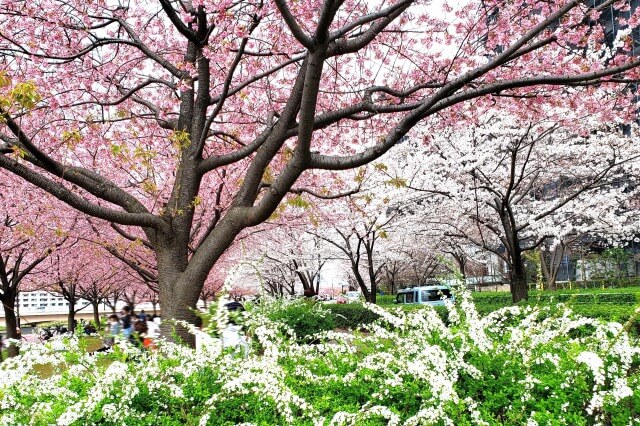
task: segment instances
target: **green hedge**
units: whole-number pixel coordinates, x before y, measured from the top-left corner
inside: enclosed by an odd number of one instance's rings
[[[357,303],[352,303],[348,304],[328,304],[323,306],[330,310],[333,314],[336,327],[346,329],[355,329],[362,325],[369,324],[379,318],[379,315],[366,308],[361,304]]]
[[[512,304],[512,298],[510,293],[506,292],[474,292],[472,295],[478,312],[483,315],[494,311]]]
[[[377,295],[376,300],[377,304],[382,306],[389,305],[394,305],[396,300],[396,296],[394,295]]]
[[[604,292],[582,293],[565,293],[545,292],[543,293],[531,293],[529,299],[529,303],[539,303],[562,302],[581,304],[626,304],[635,305],[639,300],[640,293],[622,292]],[[473,293],[473,297],[476,303],[484,305],[495,305],[499,307],[510,305],[512,298],[510,293],[500,292],[502,293]]]
[[[610,293],[605,292],[601,293],[580,293],[576,294],[558,293],[547,293],[535,295],[528,300],[531,302],[547,303],[554,302],[562,302],[580,304],[630,304],[632,305],[636,303],[636,295],[632,293]]]
[[[607,321],[616,321],[626,325],[629,332],[635,336],[640,336],[640,318],[634,315],[636,307],[640,302],[640,293],[631,288],[630,291],[607,291],[573,292],[569,291],[555,292],[531,292],[529,300],[520,304],[545,305],[562,302],[570,305],[573,311],[581,315],[592,318],[597,318]],[[511,294],[506,292],[494,293],[484,292],[486,293],[472,293],[476,304],[476,308],[480,314],[487,314],[503,307],[511,305]]]
[[[476,303],[490,304],[503,305],[510,305],[512,300],[511,294],[507,292],[475,292],[471,294],[473,298]]]
[[[568,303],[576,313],[589,317],[598,318],[609,321],[617,321],[624,324],[634,315],[635,308],[640,302],[640,291],[634,291],[639,289],[620,289],[608,291],[577,291],[545,292],[531,291],[529,300],[521,304],[542,305],[557,303]],[[353,329],[372,322],[379,317],[359,304],[331,305],[326,305],[335,315],[336,327]],[[472,295],[479,313],[483,315],[504,307],[512,305],[512,295],[507,292],[474,292]],[[377,304],[385,307],[394,306],[399,306],[406,310],[420,309],[426,306],[417,304],[395,305],[395,295],[386,295],[377,297]],[[629,325],[629,331],[635,335],[640,334],[640,318],[634,318]],[[447,323],[447,312],[446,308],[437,307],[436,310],[443,320]]]

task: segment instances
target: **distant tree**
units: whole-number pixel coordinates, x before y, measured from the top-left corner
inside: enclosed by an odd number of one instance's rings
[[[0,192],[0,249],[0,301],[3,306],[7,338],[12,339],[18,338],[17,299],[21,286],[43,273],[49,267],[44,261],[59,249],[67,241],[67,236],[62,229],[73,225],[68,223],[60,225],[66,220],[52,216],[55,212],[42,208],[29,197],[14,200],[8,198],[7,193]],[[17,355],[19,351],[15,345],[9,345],[8,350],[8,356],[12,357]]]
[[[636,141],[637,128],[631,127],[632,137],[623,135],[621,131],[602,123],[594,123],[590,133],[580,135],[575,130],[545,122],[524,122],[499,116],[489,116],[481,127],[442,133],[433,137],[432,146],[423,161],[423,173],[419,185],[415,179],[413,185],[445,191],[434,203],[450,212],[449,235],[460,237],[501,257],[509,265],[513,302],[528,298],[528,290],[523,253],[538,248],[546,241],[559,241],[568,236],[587,233],[625,236],[637,226],[636,211],[629,204],[636,197],[637,186],[629,177],[634,175],[640,165],[640,149]]]

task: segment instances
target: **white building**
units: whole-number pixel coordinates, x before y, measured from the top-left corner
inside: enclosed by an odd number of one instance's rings
[[[20,313],[24,314],[45,312],[49,313],[68,312],[69,303],[63,298],[61,294],[43,291],[34,291],[30,292],[20,292],[18,295],[17,306],[16,306]],[[76,304],[76,308],[89,304],[86,300],[81,300]]]

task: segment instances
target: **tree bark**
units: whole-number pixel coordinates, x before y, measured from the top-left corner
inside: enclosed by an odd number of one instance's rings
[[[69,298],[68,303],[68,331],[75,334],[75,302],[74,298]]]
[[[183,342],[195,348],[195,337],[183,326],[172,320],[179,320],[194,324],[196,316],[195,308],[205,281],[206,275],[197,281],[186,282],[181,270],[186,267],[186,263],[182,263],[180,257],[168,250],[158,252],[159,301],[162,311],[161,333],[169,339]]]
[[[377,300],[377,275],[374,269],[372,255],[372,250],[367,250],[368,254],[368,271],[371,289],[370,296],[368,300],[371,303],[376,304]]]
[[[91,304],[92,304],[93,310],[94,322],[98,330],[101,328],[99,310],[99,305],[98,301],[93,300]]]
[[[13,292],[8,294],[4,293],[2,300],[4,308],[7,339],[19,339],[20,337],[17,332],[18,327],[16,314],[15,310],[16,296]],[[9,345],[7,348],[8,357],[16,357],[19,353],[19,348],[14,345]]]
[[[366,301],[370,301],[371,299],[370,293],[368,287],[365,282],[359,270],[359,266],[358,263],[354,263],[352,260],[352,269],[354,276],[354,277],[360,288]]]
[[[460,272],[462,280],[466,280],[466,264],[468,260],[464,254],[454,253],[453,252],[452,256],[456,262]]]
[[[173,319],[178,319],[194,324],[196,316],[193,309],[185,300],[180,297],[172,298],[167,298],[164,291],[161,291],[160,304],[162,308],[162,315],[163,319],[160,328],[163,336],[171,340],[181,342],[195,348],[195,336],[189,332],[187,328],[175,322]]]
[[[541,264],[547,287],[550,290],[557,290],[557,276],[559,272],[566,249],[568,245],[564,242],[560,242],[551,251],[542,249],[540,251],[540,256]]]
[[[528,300],[528,288],[526,276],[526,272],[521,252],[517,250],[512,255],[511,285],[512,301],[515,304],[523,300]]]

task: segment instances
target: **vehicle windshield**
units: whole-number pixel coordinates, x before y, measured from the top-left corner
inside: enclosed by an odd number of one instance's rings
[[[422,301],[436,301],[444,299],[449,299],[452,297],[449,289],[433,289],[431,290],[423,290],[421,297]]]

